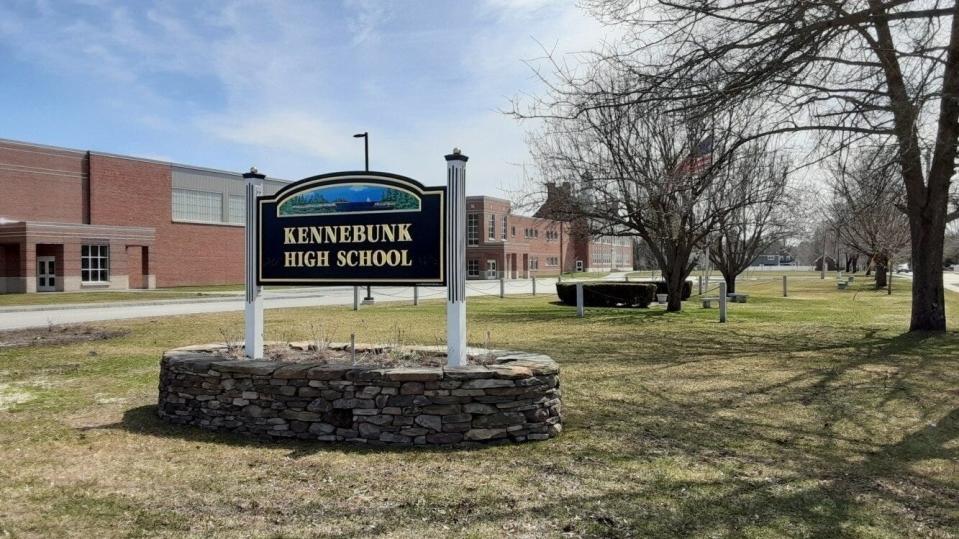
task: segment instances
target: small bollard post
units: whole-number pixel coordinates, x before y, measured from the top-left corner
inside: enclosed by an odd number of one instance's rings
[[[500,298],[504,298],[505,294],[505,280],[504,278],[500,278]]]
[[[719,323],[726,323],[727,319],[727,289],[725,281],[721,281],[719,285]]]
[[[788,297],[788,291],[787,276],[783,275],[782,283],[783,293],[783,297]]]
[[[536,294],[536,278],[534,275],[532,278],[532,295],[535,296]]]
[[[698,284],[699,296],[702,296],[704,288],[704,277],[700,274],[698,277]]]
[[[576,283],[576,291],[577,313],[577,317],[581,318],[584,317],[584,308],[583,287],[582,283]]]
[[[359,300],[359,290],[358,286],[354,286],[353,289],[353,310],[356,311],[358,310]]]
[[[417,285],[413,285],[413,305],[416,306],[418,305],[419,294],[419,290]]]
[[[350,343],[352,364],[355,366],[356,364],[356,358],[355,337],[355,333],[351,333],[351,338]]]
[[[627,272],[625,275],[625,282],[629,282],[629,275]]]

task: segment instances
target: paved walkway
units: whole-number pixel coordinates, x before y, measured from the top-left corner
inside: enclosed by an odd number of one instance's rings
[[[959,293],[959,273],[951,271],[943,271],[943,283],[945,289]],[[912,273],[895,273],[893,279],[903,278],[912,279]]]
[[[245,307],[242,297],[188,299],[121,302],[102,304],[80,304],[56,307],[47,305],[0,312],[0,330],[110,320],[240,311]],[[287,289],[265,292],[265,309],[342,305],[353,305],[353,287],[330,287],[326,288]],[[394,302],[412,302],[414,290],[410,287],[373,287],[373,295],[377,303]],[[467,295],[471,297],[482,296],[498,296],[500,292],[500,281],[467,281]],[[528,280],[509,280],[504,282],[506,295],[527,294],[532,293],[532,282]],[[441,299],[446,297],[445,287],[419,287],[420,300]],[[537,294],[555,294],[555,279],[543,279],[536,280]],[[365,289],[361,288],[361,299],[365,294]]]

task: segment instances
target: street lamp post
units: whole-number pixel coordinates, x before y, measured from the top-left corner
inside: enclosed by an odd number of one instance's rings
[[[368,132],[365,132],[352,135],[355,138],[364,138],[364,153],[365,171],[369,172],[369,155]],[[371,286],[367,285],[366,297],[362,300],[364,304],[371,304],[375,302],[371,292]]]

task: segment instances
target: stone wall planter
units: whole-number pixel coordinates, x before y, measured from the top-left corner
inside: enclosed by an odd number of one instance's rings
[[[458,368],[434,367],[407,367],[385,368],[311,362],[254,361],[227,358],[224,345],[182,347],[164,353],[161,363],[158,408],[160,417],[169,422],[263,438],[406,445],[457,445],[473,442],[546,440],[562,431],[562,409],[558,365],[548,356],[523,352],[491,351],[496,364]],[[438,347],[412,347],[416,350],[436,352]],[[307,344],[290,343],[295,347]]]

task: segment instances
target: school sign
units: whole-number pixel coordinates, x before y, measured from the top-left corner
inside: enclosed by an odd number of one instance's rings
[[[246,356],[255,360],[263,357],[263,285],[323,286],[342,285],[447,286],[447,337],[449,366],[466,365],[465,252],[465,165],[468,158],[456,149],[447,156],[447,186],[427,187],[408,177],[382,172],[340,172],[313,176],[291,184],[270,196],[263,196],[262,182],[266,177],[253,169],[246,175],[246,317],[245,340]]]
[[[272,196],[257,198],[257,222],[259,233],[257,248],[257,284],[308,285],[365,285],[371,283],[385,285],[444,285],[446,281],[445,265],[446,239],[446,187],[425,187],[415,180],[394,174],[374,172],[346,172],[314,176],[289,185]]]

